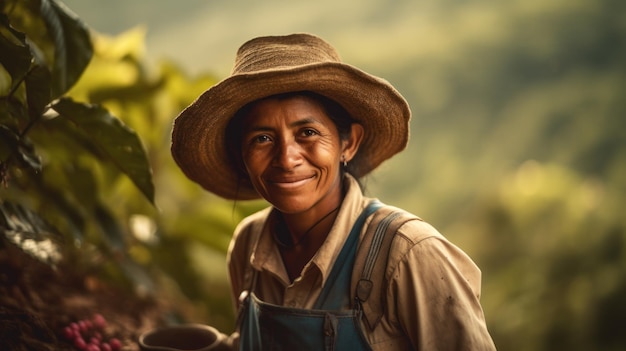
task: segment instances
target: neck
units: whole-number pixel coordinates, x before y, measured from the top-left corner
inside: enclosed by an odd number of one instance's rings
[[[336,207],[324,214],[303,230],[298,231],[294,230],[292,225],[295,221],[288,221],[286,217],[283,215],[275,233],[276,234],[275,239],[278,245],[286,249],[296,248],[298,247],[310,245],[320,241],[319,239],[325,239],[333,224],[340,206],[340,204],[336,206]],[[296,221],[298,225],[295,227],[302,227],[301,224]]]

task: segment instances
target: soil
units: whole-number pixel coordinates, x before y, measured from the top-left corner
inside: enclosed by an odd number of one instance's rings
[[[162,318],[169,308],[153,296],[140,296],[126,289],[108,284],[94,275],[76,273],[75,267],[61,266],[54,268],[33,258],[9,244],[0,246],[0,350],[13,351],[65,350],[69,351],[78,350],[64,334],[64,328],[74,322],[87,319],[92,319],[95,314],[101,314],[106,320],[106,327],[102,330],[103,338],[116,338],[120,340],[124,351],[138,351],[137,339],[140,334],[163,324]]]

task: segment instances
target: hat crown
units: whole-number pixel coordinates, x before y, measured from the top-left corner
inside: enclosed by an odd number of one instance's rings
[[[293,34],[285,36],[266,36],[253,39],[243,44],[239,49],[236,56],[234,67],[232,71],[232,75],[249,73],[308,65],[319,63],[336,62],[341,62],[340,56],[337,52],[331,45],[320,38],[309,34]]]

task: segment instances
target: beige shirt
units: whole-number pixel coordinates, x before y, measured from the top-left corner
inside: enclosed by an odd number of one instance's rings
[[[469,257],[446,239],[427,223],[413,220],[406,223],[398,229],[390,251],[386,272],[388,283],[384,290],[383,317],[373,330],[364,324],[363,330],[373,350],[496,350],[487,330],[482,309],[479,301],[481,272]],[[304,268],[299,276],[291,284],[271,231],[274,216],[271,207],[245,218],[236,229],[227,255],[233,297],[236,302],[242,292],[250,287],[251,267],[258,272],[255,294],[265,302],[290,307],[306,309],[312,308],[356,219],[371,200],[363,196],[357,183],[351,176],[346,176],[346,195],[334,224],[326,240],[312,259]],[[382,277],[372,277],[372,281],[383,281]],[[366,231],[369,221],[366,222],[360,236]]]

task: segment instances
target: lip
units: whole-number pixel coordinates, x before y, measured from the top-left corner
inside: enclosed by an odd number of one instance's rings
[[[315,174],[311,176],[301,177],[294,177],[276,178],[268,179],[268,183],[275,187],[283,189],[294,189],[299,187],[311,181],[315,178]]]

